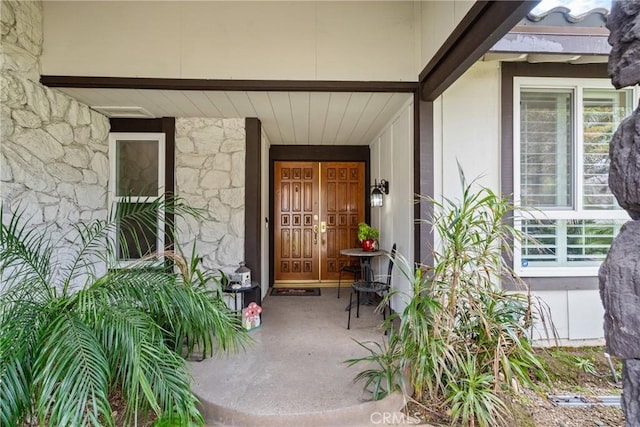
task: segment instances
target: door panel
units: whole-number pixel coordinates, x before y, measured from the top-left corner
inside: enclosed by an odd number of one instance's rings
[[[276,281],[337,280],[340,268],[349,262],[348,257],[340,256],[340,250],[357,246],[357,227],[359,222],[364,221],[364,202],[365,198],[364,163],[354,162],[275,162],[274,175],[275,194],[274,203],[275,228],[274,233],[275,258],[274,277]]]
[[[321,198],[320,215],[321,220],[326,222],[326,232],[321,232],[321,240],[320,269],[322,280],[337,280],[340,268],[349,262],[349,258],[339,254],[341,249],[356,247],[358,245],[357,234],[358,223],[364,220],[364,190],[365,186],[364,177],[364,164],[352,162],[321,163],[321,186],[322,194]]]
[[[314,217],[318,218],[319,188],[318,163],[304,162],[275,162],[274,178],[275,192],[274,207],[275,223],[274,240],[275,252],[275,280],[313,280],[318,278],[319,274],[318,262],[319,254],[317,233],[314,233]]]

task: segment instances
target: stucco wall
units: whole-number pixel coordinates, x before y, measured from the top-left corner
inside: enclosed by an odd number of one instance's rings
[[[436,168],[434,172],[435,196],[457,197],[462,193],[458,174],[457,161],[461,165],[468,179],[479,178],[479,183],[493,189],[500,189],[500,68],[497,62],[478,62],[472,67],[441,96],[434,103],[434,126],[436,133],[434,144],[434,155]]]
[[[413,249],[413,208],[414,204],[413,177],[413,102],[409,100],[378,136],[370,143],[371,155],[371,180],[378,179],[388,180],[390,184],[389,195],[384,195],[384,206],[375,208],[371,207],[372,224],[380,229],[380,237],[379,241],[381,248],[389,250],[395,242],[399,256],[409,260],[410,269],[414,258]],[[406,267],[399,261],[394,268],[392,278],[392,286],[402,292],[406,292],[410,289],[410,285],[405,276],[401,273],[401,269]],[[375,260],[377,273],[381,281],[386,281],[388,258],[380,257]],[[402,296],[397,296],[392,302],[392,308],[398,312],[404,308]]]
[[[245,119],[177,118],[176,123],[176,193],[192,206],[201,209],[201,218],[188,218],[188,223],[178,221],[178,226],[181,231],[179,240],[190,251],[191,246],[195,241],[197,253],[203,257],[204,266],[208,268],[220,268],[227,273],[232,273],[243,259],[244,252],[245,162]]]
[[[419,31],[420,45],[419,65],[420,69],[426,65],[476,1],[472,0],[441,0],[439,1],[427,1],[417,2],[418,11],[417,15],[420,19]]]
[[[41,3],[2,1],[2,67],[0,71],[0,173],[1,177],[0,188],[2,205],[11,211],[22,211],[31,224],[48,226],[49,237],[58,242],[70,229],[71,225],[79,221],[106,217],[106,196],[108,176],[107,141],[109,126],[106,118],[58,91],[47,88],[38,83],[38,59],[42,47]]]
[[[238,79],[373,80],[417,80],[414,4],[408,1],[309,2],[281,1],[258,2],[212,1],[193,2],[171,1],[92,2],[53,1],[44,3],[44,26],[45,42],[42,63],[43,74],[109,76]]]

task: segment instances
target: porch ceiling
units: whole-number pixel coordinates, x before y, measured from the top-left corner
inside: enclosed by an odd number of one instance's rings
[[[255,117],[260,118],[264,130],[271,144],[278,145],[368,145],[412,96],[408,93],[360,92],[303,92],[257,91],[209,91],[187,90],[71,88],[60,87],[61,91],[99,111],[103,108],[108,107],[103,113],[111,117],[209,117],[222,118]]]

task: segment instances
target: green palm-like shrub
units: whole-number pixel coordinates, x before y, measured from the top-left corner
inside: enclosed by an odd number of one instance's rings
[[[429,199],[434,208],[430,222],[439,241],[434,255],[434,266],[415,266],[400,255],[396,254],[396,264],[412,284],[410,296],[391,291],[382,304],[395,295],[405,298],[406,305],[398,320],[388,319],[387,328],[399,323],[385,351],[395,357],[393,371],[398,369],[406,375],[417,398],[448,405],[452,424],[490,426],[503,424],[506,416],[505,393],[514,392],[521,385],[534,386],[530,374],[546,381],[544,369],[534,353],[528,335],[532,320],[532,302],[526,286],[516,275],[504,255],[512,252],[512,242],[522,237],[510,224],[509,216],[514,209],[509,201],[486,188],[473,192],[474,183],[467,183],[460,171],[463,189],[461,200],[446,200],[442,203]],[[511,282],[520,287],[522,292],[504,292],[500,282]]]
[[[383,398],[395,391],[402,391],[401,385],[403,380],[398,359],[400,355],[397,339],[398,338],[392,329],[387,342],[380,343],[376,342],[355,342],[367,351],[370,355],[360,358],[350,359],[344,362],[349,366],[364,362],[371,364],[370,368],[360,372],[354,379],[354,382],[365,381],[364,390],[370,392],[374,400],[378,400]]]
[[[29,423],[55,426],[114,425],[109,396],[118,389],[126,402],[128,424],[135,424],[151,410],[157,419],[172,419],[172,425],[204,424],[196,407],[197,401],[190,389],[190,377],[183,357],[198,348],[206,354],[237,349],[248,341],[237,317],[224,304],[215,281],[197,268],[197,256],[187,261],[181,253],[148,254],[143,261],[123,267],[116,263],[116,241],[123,247],[147,248],[142,240],[147,233],[131,232],[130,227],[155,229],[159,210],[178,216],[198,214],[173,197],[166,196],[146,203],[120,203],[116,212],[107,220],[75,225],[74,232],[66,234],[63,242],[52,242],[47,229],[28,227],[20,214],[7,214],[1,211],[3,222],[0,228],[0,367],[0,426],[14,426]],[[166,224],[170,231],[174,224]]]

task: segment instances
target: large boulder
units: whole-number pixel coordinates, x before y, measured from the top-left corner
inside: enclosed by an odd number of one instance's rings
[[[640,221],[628,221],[622,228],[619,234],[614,240],[609,252],[599,271],[599,277],[600,295],[605,309],[604,322],[604,329],[608,352],[624,359],[640,359]]]
[[[628,118],[624,119],[616,131],[610,144],[609,153],[610,157],[609,186],[620,206],[626,210],[633,219],[640,219],[640,107]]]
[[[613,1],[610,13],[607,20],[607,27],[610,31],[609,42],[612,46],[608,66],[608,72],[614,86],[618,88],[635,85],[640,83],[640,2],[636,1]]]
[[[626,420],[625,427],[635,427],[640,425],[640,360],[634,359],[623,360],[623,382],[622,407]]]

